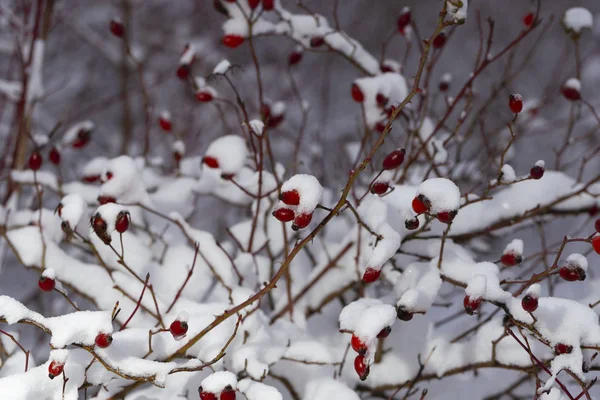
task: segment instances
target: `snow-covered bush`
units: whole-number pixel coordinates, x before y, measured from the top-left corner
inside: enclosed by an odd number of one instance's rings
[[[370,18],[343,1],[299,2],[288,0],[225,0],[182,2],[123,0],[121,9],[100,4],[44,0],[0,5],[0,52],[12,54],[0,63],[9,75],[0,81],[0,100],[7,111],[0,115],[2,152],[0,191],[0,400],[93,399],[309,400],[495,398],[580,399],[600,394],[594,383],[600,349],[600,281],[596,270],[600,260],[600,148],[598,28],[592,10],[560,3],[562,16],[554,20],[543,2],[500,2],[523,16],[510,24],[476,1],[448,0],[401,4],[362,0],[374,11],[397,18],[390,27],[381,17],[372,21],[387,31],[374,46],[372,34],[354,28],[346,17]],[[105,57],[121,75],[110,77],[92,61],[73,73],[81,58],[60,56],[73,32],[95,51],[82,57]],[[537,70],[536,53],[553,53],[558,45],[549,35],[563,39],[566,48],[551,76]],[[221,32],[206,31],[194,12],[211,21],[221,12]],[[326,60],[327,88],[317,83],[320,60]],[[467,54],[469,68],[458,68],[457,48]],[[183,24],[165,23],[176,9]],[[82,105],[68,96],[85,92]],[[117,96],[107,90],[119,81]]]

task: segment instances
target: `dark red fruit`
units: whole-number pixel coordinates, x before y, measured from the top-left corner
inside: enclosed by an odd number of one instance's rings
[[[280,208],[273,211],[272,215],[277,219],[282,222],[289,222],[293,220],[294,218],[294,211],[290,209],[282,208]]]
[[[379,195],[383,195],[384,194],[388,191],[390,186],[388,182],[374,182],[371,186],[371,190],[370,188],[371,193]]]
[[[196,99],[200,102],[210,102],[213,100],[213,96],[211,92],[205,91],[197,91],[195,95]]]
[[[379,277],[381,273],[381,270],[378,270],[371,267],[367,267],[367,268],[363,275],[362,280],[365,283],[371,283],[376,281]]]
[[[53,165],[59,165],[61,160],[61,156],[60,153],[56,147],[52,147],[49,153],[49,159]]]
[[[303,55],[303,53],[298,51],[293,51],[289,54],[288,59],[288,64],[289,66],[293,66],[301,62]]]
[[[386,123],[383,121],[378,121],[375,125],[375,129],[377,132],[382,133],[384,132],[386,127]]]
[[[512,252],[506,252],[508,253],[504,253],[501,257],[501,263],[508,267],[511,267],[520,264],[522,261],[522,256],[519,254]]]
[[[351,346],[353,350],[359,354],[364,355],[367,351],[368,349],[365,343],[360,340],[357,336],[353,335],[352,334],[351,342]]]
[[[325,42],[324,38],[321,36],[315,36],[310,39],[310,45],[312,48],[316,48],[322,46]]]
[[[265,11],[270,11],[274,9],[274,0],[262,0],[262,6]]]
[[[414,230],[418,228],[420,224],[418,218],[416,217],[408,219],[405,220],[405,225],[406,229],[410,230]]]
[[[101,232],[101,233],[105,233],[107,228],[107,225],[103,218],[99,215],[101,214],[96,213],[91,219],[91,223],[92,227],[96,233]]]
[[[592,244],[592,246],[595,252],[600,255],[600,235],[595,235],[597,236],[593,237],[591,242]]]
[[[260,0],[248,0],[248,4],[251,9],[254,9],[260,4]]]
[[[41,167],[43,162],[43,159],[41,155],[38,151],[34,151],[30,156],[28,163],[29,164],[29,168],[34,171],[38,171]]]
[[[544,167],[538,166],[540,165],[534,165],[530,170],[530,177],[537,180],[542,178],[544,174],[545,170]]]
[[[288,205],[299,205],[300,201],[300,195],[297,190],[292,190],[290,191],[282,192],[279,197],[279,200]]]
[[[53,379],[63,373],[64,366],[65,365],[56,361],[52,361],[49,365],[48,370],[48,375],[50,379]]]
[[[383,170],[390,170],[394,169],[398,167],[403,163],[405,156],[405,149],[401,148],[393,151],[384,158],[382,165]]]
[[[380,93],[379,92],[376,96],[376,100],[377,104],[383,107],[389,102],[389,98],[384,95]]]
[[[600,233],[600,218],[598,218],[595,222],[594,227],[596,231],[596,232]]]
[[[481,302],[481,298],[475,299],[471,299],[468,295],[464,298],[463,302],[464,308],[468,315],[473,315],[475,310],[476,311],[479,307]]]
[[[447,224],[451,223],[457,214],[456,211],[442,211],[437,214],[436,217],[440,222]]]
[[[41,290],[45,292],[50,292],[54,290],[55,286],[55,281],[54,279],[41,275],[38,281],[38,285]]]
[[[82,178],[84,182],[88,183],[92,183],[96,182],[100,180],[100,175],[86,175]]]
[[[221,392],[219,400],[235,400],[236,398],[236,392],[229,385]]]
[[[178,68],[176,72],[178,78],[182,80],[187,80],[190,74],[191,68],[189,64],[181,64]]]
[[[199,389],[200,400],[217,400],[217,398],[215,394],[208,392],[204,392],[200,386]]]
[[[583,269],[579,267],[571,268],[568,266],[564,266],[559,269],[559,273],[560,277],[567,281],[571,282],[576,281],[582,281],[586,279],[586,274]]]
[[[116,199],[114,197],[108,196],[104,196],[102,195],[97,198],[99,204],[102,205],[109,203],[116,203]]]
[[[106,348],[110,346],[113,340],[112,336],[110,334],[100,333],[96,336],[95,341],[95,345],[101,348]]]
[[[312,214],[308,213],[303,213],[295,216],[294,221],[292,225],[292,230],[297,231],[300,229],[306,228],[310,223],[312,219]]]
[[[124,25],[119,21],[114,19],[110,21],[110,32],[115,36],[121,38],[124,36],[125,30]]]
[[[413,199],[412,204],[413,211],[418,214],[422,214],[428,211],[429,207],[428,207],[424,197],[423,195],[419,195]]]
[[[370,368],[366,361],[365,357],[363,355],[359,355],[355,358],[354,363],[354,367],[361,381],[367,380],[366,379],[369,373]]]
[[[523,22],[526,28],[527,28],[531,27],[534,21],[534,17],[535,17],[534,13],[532,13],[530,12],[523,17]]]
[[[130,217],[129,213],[125,211],[121,211],[117,216],[116,222],[115,224],[115,228],[119,233],[123,233],[128,230],[130,222]]]
[[[162,129],[167,132],[171,131],[172,127],[172,122],[168,119],[161,117],[159,119],[159,124],[161,128]]]
[[[445,44],[447,39],[446,35],[442,32],[435,37],[432,44],[434,48],[438,49],[442,48]]]
[[[236,48],[241,45],[244,41],[245,40],[243,36],[231,34],[229,35],[225,35],[222,40],[222,43],[226,46],[232,48]]]
[[[517,94],[512,94],[510,95],[509,96],[509,107],[512,112],[516,114],[517,114],[521,112],[523,108],[523,103],[521,95]]]
[[[400,307],[397,308],[397,318],[403,321],[408,321],[412,320],[413,316],[413,313],[400,306]]]
[[[439,90],[442,92],[446,92],[449,88],[449,82],[445,81],[440,81],[439,84]]]
[[[381,71],[384,73],[394,72],[394,68],[390,65],[385,63],[381,63],[380,66]]]
[[[392,329],[389,325],[381,330],[377,336],[377,338],[387,338],[391,332],[392,330]]]
[[[186,334],[188,330],[188,326],[187,322],[178,320],[174,320],[171,324],[169,328],[170,331],[174,338],[175,337],[180,337]]]
[[[538,299],[529,295],[527,295],[523,297],[522,302],[522,306],[525,311],[530,312],[530,313],[535,311],[538,307]]]
[[[409,9],[405,9],[400,15],[397,22],[398,30],[400,33],[404,34],[405,28],[410,24],[411,20],[411,13]]]
[[[75,149],[80,149],[86,146],[90,140],[91,136],[91,132],[90,131],[85,129],[81,129],[77,134],[77,138],[72,142],[71,146]]]
[[[364,95],[361,90],[357,84],[352,84],[351,89],[352,98],[357,102],[363,102],[364,100]]]
[[[564,86],[560,89],[562,93],[565,98],[571,101],[577,101],[581,99],[581,95],[579,90],[576,88],[568,86]]]
[[[554,350],[557,355],[565,354],[569,354],[572,352],[573,348],[573,346],[562,343],[558,343],[560,344],[555,345]]]
[[[217,169],[215,168],[219,168],[219,163],[217,159],[213,157],[209,156],[205,156],[203,159],[203,163],[210,168]]]

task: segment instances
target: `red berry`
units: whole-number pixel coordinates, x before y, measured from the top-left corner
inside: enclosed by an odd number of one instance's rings
[[[231,48],[235,48],[239,46],[243,43],[245,39],[242,36],[233,34],[228,34],[230,35],[225,35],[222,40],[222,43],[226,46]]]
[[[480,298],[476,299],[471,299],[467,294],[464,299],[463,303],[465,310],[469,315],[473,315],[474,311],[478,309],[480,305],[481,301],[481,299]]]
[[[203,159],[203,162],[207,167],[212,168],[214,169],[219,168],[219,163],[217,159],[213,157],[209,156],[205,156]]]
[[[398,167],[403,163],[405,156],[405,149],[401,148],[393,151],[384,158],[382,165],[382,169],[386,170],[390,170],[394,169]]]
[[[195,96],[198,101],[203,102],[209,102],[213,100],[213,94],[207,91],[203,91],[199,90],[201,91],[196,92]]]
[[[248,0],[248,4],[251,9],[254,9],[260,4],[260,0]]]
[[[522,302],[522,306],[525,311],[530,312],[530,313],[535,311],[538,307],[538,299],[529,295],[527,295],[523,297]]]
[[[182,80],[187,80],[190,74],[190,72],[191,68],[189,64],[181,64],[178,68],[176,72],[178,78]]]
[[[103,205],[109,203],[116,203],[116,199],[113,197],[109,196],[105,196],[101,195],[102,196],[98,196],[97,200],[100,205]]]
[[[576,101],[581,99],[581,95],[579,91],[576,88],[564,86],[560,89],[562,93],[565,98],[571,101]]]
[[[545,171],[544,167],[538,166],[540,165],[536,165],[530,169],[530,177],[537,180],[541,179],[543,176]]]
[[[367,267],[367,268],[363,275],[362,280],[365,283],[371,283],[376,281],[379,277],[381,273],[381,270],[378,270],[371,267]]]
[[[564,266],[559,269],[559,273],[560,277],[567,281],[572,282],[580,280],[585,280],[586,275],[584,270],[578,267],[574,268],[571,268],[567,266]]]
[[[50,379],[53,379],[63,373],[64,366],[65,365],[56,361],[52,361],[49,365],[48,370],[48,375]]]
[[[52,147],[52,148],[49,153],[49,160],[55,165],[59,165],[61,160],[61,156],[60,153],[56,147]]]
[[[300,196],[297,190],[292,190],[290,191],[282,192],[279,197],[279,200],[288,205],[299,205],[300,201]]]
[[[397,309],[397,318],[403,321],[408,321],[412,320],[413,316],[413,314],[414,313],[410,312],[403,307],[399,306]]]
[[[174,320],[171,324],[169,328],[170,331],[173,336],[174,337],[178,337],[182,336],[186,334],[188,330],[188,325],[186,321]]]
[[[439,86],[438,86],[440,91],[442,92],[446,92],[449,88],[449,82],[445,81],[440,81]]]
[[[406,229],[410,230],[414,230],[418,228],[420,224],[418,218],[416,217],[408,219],[405,220],[405,225]]]
[[[310,223],[312,219],[312,214],[310,213],[303,213],[295,216],[294,221],[292,225],[292,230],[297,231],[300,229],[306,228]]]
[[[225,0],[227,2],[234,3],[238,0]]]
[[[359,355],[355,358],[354,363],[354,367],[361,381],[367,380],[366,379],[369,373],[369,366],[366,361],[365,357],[363,355]]]
[[[595,235],[597,236],[593,237],[591,242],[592,244],[592,246],[595,252],[600,255],[600,235]]]
[[[532,13],[530,12],[523,17],[523,22],[526,28],[527,28],[531,27],[534,21],[534,17],[535,17],[534,13]]]
[[[80,149],[87,145],[91,137],[91,133],[90,131],[85,129],[81,129],[77,134],[77,138],[72,142],[71,146],[76,149]]]
[[[84,182],[91,183],[92,183],[96,182],[100,180],[100,175],[87,175],[82,178]]]
[[[41,167],[43,162],[43,159],[41,155],[38,151],[34,151],[30,156],[28,163],[29,164],[29,168],[34,171],[38,171]]]
[[[315,36],[310,39],[310,45],[312,48],[316,48],[322,46],[325,42],[324,38],[321,36]]]
[[[95,345],[101,348],[106,348],[110,346],[113,340],[112,336],[110,334],[100,333],[96,336],[95,341]]]
[[[434,48],[438,49],[442,48],[445,44],[447,39],[445,34],[442,32],[435,37],[432,44]]]
[[[379,92],[376,96],[376,100],[377,104],[383,107],[389,102],[389,98],[384,95],[380,93]]]
[[[54,290],[55,286],[55,280],[51,278],[41,275],[38,281],[38,285],[41,290],[45,292],[50,292]]]
[[[394,68],[390,65],[385,63],[381,63],[380,66],[381,71],[384,73],[394,72]]]
[[[364,95],[361,90],[357,84],[352,84],[351,90],[352,98],[357,102],[363,102],[364,100]]]
[[[418,214],[422,214],[428,211],[429,207],[427,205],[427,201],[426,203],[425,198],[423,195],[419,195],[413,199],[412,204],[413,211]]]
[[[560,344],[555,345],[554,350],[557,355],[565,354],[569,354],[572,352],[573,348],[573,346],[562,343],[558,343]]]
[[[397,23],[398,29],[400,33],[404,33],[405,28],[410,24],[411,20],[411,14],[410,9],[406,8],[405,8],[400,15]]]
[[[207,392],[202,391],[202,389],[200,386],[199,390],[200,400],[217,400],[217,398],[213,393]]]
[[[274,9],[274,0],[262,0],[262,6],[265,11],[270,11]]]
[[[177,152],[173,152],[173,156],[174,160],[178,165],[181,160],[182,160],[183,156],[181,153],[176,151]]]
[[[106,181],[108,181],[112,179],[113,175],[113,173],[109,171],[107,171],[106,174]]]
[[[159,119],[159,124],[161,128],[162,129],[167,132],[171,131],[172,127],[172,122],[168,119],[161,117]]]
[[[354,351],[362,355],[366,353],[368,349],[365,343],[360,340],[357,336],[353,335],[352,334],[351,342],[351,346]]]
[[[594,227],[596,231],[596,232],[600,233],[600,218],[598,218],[595,222]]]
[[[98,213],[96,213],[91,219],[91,223],[92,227],[96,233],[100,232],[101,233],[105,233],[107,228],[107,224],[106,223]]]
[[[371,193],[379,195],[382,195],[386,193],[390,187],[388,182],[374,182],[371,186]]]
[[[511,94],[509,97],[509,107],[512,112],[516,114],[520,113],[522,111],[523,105],[522,96],[518,94]]]
[[[383,133],[384,132],[386,127],[386,123],[383,121],[378,121],[375,125],[375,130],[379,132],[379,133]]]
[[[236,393],[229,385],[221,392],[220,396],[220,400],[235,400],[236,398]]]
[[[119,21],[114,19],[110,21],[110,32],[115,36],[121,38],[124,36],[125,30],[124,25]]]
[[[519,254],[512,252],[507,252],[509,253],[504,253],[501,257],[501,263],[508,267],[511,267],[520,264],[522,261],[522,256]]]
[[[272,215],[277,219],[282,222],[289,222],[293,220],[294,218],[294,211],[290,209],[284,208],[280,208],[273,211]]]
[[[389,325],[381,330],[377,336],[377,338],[387,338],[391,332],[392,330],[392,329]]]
[[[291,66],[298,64],[302,60],[303,54],[302,52],[298,51],[293,51],[289,54],[288,59],[288,65]]]
[[[447,224],[451,223],[457,214],[456,211],[442,211],[437,214],[436,217],[440,222]]]
[[[119,233],[123,233],[128,230],[130,222],[130,217],[129,213],[125,211],[121,211],[117,216],[116,222],[115,224],[115,228]]]

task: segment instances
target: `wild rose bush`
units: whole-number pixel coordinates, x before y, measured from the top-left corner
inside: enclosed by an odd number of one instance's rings
[[[104,38],[122,50],[122,134],[101,128],[108,121],[46,116],[57,82],[45,80],[45,59],[56,24],[69,23],[65,3],[41,0],[15,6],[2,15],[2,29],[13,34],[15,66],[0,83],[1,99],[13,113],[3,113],[0,222],[3,288],[9,293],[0,296],[0,390],[1,399],[126,399],[277,400],[484,398],[592,399],[600,349],[598,262],[600,251],[600,145],[597,88],[599,67],[592,12],[565,3],[560,15],[550,16],[542,1],[526,5],[518,26],[485,14],[466,0],[436,1],[438,18],[425,18],[407,7],[397,6],[397,25],[379,49],[366,47],[340,27],[338,0],[332,0],[333,18],[318,15],[307,4],[273,0],[215,0],[212,18],[223,14],[221,44],[231,56],[242,54],[243,65],[220,59],[207,70],[198,66],[206,55],[206,41],[189,41],[171,61],[168,78],[192,106],[178,109],[162,98],[147,54],[154,38],[133,35],[131,14],[144,3],[124,1],[120,17],[103,17]],[[309,52],[340,57],[356,70],[356,79],[331,78],[354,104],[345,111],[345,119],[358,121],[356,133],[332,142],[309,132],[312,108],[295,76],[303,69]],[[531,68],[537,55],[556,48],[544,38],[551,32],[564,34],[567,52],[542,90],[521,92],[521,73]],[[473,69],[456,78],[448,70],[454,55],[447,50],[461,30],[478,38],[479,46],[467,50]],[[268,68],[255,46],[267,39],[292,45],[286,59]],[[215,112],[204,124],[221,132],[212,140],[190,133],[189,114]],[[270,93],[283,85],[291,87],[291,98],[271,102]],[[97,40],[77,22],[73,27],[94,44]],[[318,107],[340,100],[326,96],[316,100]],[[554,140],[553,153],[544,152],[544,142]],[[208,231],[199,228],[207,218],[214,222]]]

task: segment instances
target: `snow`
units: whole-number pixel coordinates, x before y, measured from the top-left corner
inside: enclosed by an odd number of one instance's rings
[[[218,160],[220,170],[224,173],[230,173],[234,174],[240,171],[245,164],[248,153],[244,139],[242,137],[235,135],[225,135],[213,141],[207,149],[205,155],[208,156],[213,157]]]
[[[173,142],[172,147],[173,152],[178,154],[182,156],[185,155],[186,149],[186,147],[183,141],[181,140],[175,140],[177,141]]]
[[[508,164],[504,164],[501,169],[501,176],[500,181],[503,183],[511,183],[517,180],[516,175],[516,174],[513,168],[513,167]]]
[[[385,327],[392,327],[396,320],[396,311],[394,307],[388,304],[383,304],[381,300],[364,298],[355,301],[344,307],[339,316],[340,330],[353,332],[357,336],[368,346]]]
[[[170,121],[171,119],[171,113],[167,110],[162,110],[159,115],[161,119],[163,119],[167,121]]]
[[[248,378],[242,380],[238,383],[238,387],[241,392],[245,395],[247,400],[283,400],[283,397],[279,391],[274,387],[265,384],[260,382],[256,382]]]
[[[581,91],[581,83],[579,79],[575,78],[570,78],[565,82],[564,87],[568,88],[573,89],[579,92]]]
[[[188,65],[192,63],[193,63],[196,54],[196,50],[194,45],[190,43],[186,45],[185,49],[179,60],[179,64],[182,65]]]
[[[459,209],[460,205],[460,192],[458,186],[448,179],[444,178],[433,178],[420,183],[416,196],[423,194],[431,203],[431,212],[434,214],[444,211],[454,211]]]
[[[12,101],[18,101],[21,95],[22,91],[22,83],[15,81],[7,81],[0,78],[0,92]]]
[[[447,0],[446,5],[448,14],[454,23],[458,23],[460,24],[464,23],[467,17],[468,4],[468,0]]]
[[[56,350],[52,350],[50,353],[49,361],[51,362],[53,361],[63,365],[66,363],[69,353],[69,351],[65,349],[58,349]]]
[[[33,45],[33,50],[31,64],[30,68],[27,95],[27,103],[29,104],[41,99],[44,95],[44,89],[42,76],[44,59],[45,41],[41,39],[36,39]]]
[[[228,371],[219,371],[214,373],[203,379],[200,385],[204,391],[209,392],[215,394],[219,394],[225,387],[230,386],[235,390],[237,386],[237,380],[236,375]]]
[[[272,116],[275,117],[283,116],[286,110],[286,105],[285,103],[281,101],[277,101],[271,106],[270,111]]]
[[[60,217],[63,221],[67,222],[72,229],[75,229],[81,219],[82,215],[87,209],[87,205],[79,194],[74,193],[66,195],[62,198],[60,202],[61,208]]]
[[[468,282],[467,288],[465,290],[466,295],[470,297],[471,300],[479,299],[485,296],[486,292],[487,283],[487,279],[485,275],[476,274]]]
[[[300,195],[300,202],[296,209],[296,213],[312,213],[319,203],[323,194],[323,188],[316,177],[312,175],[302,174],[296,174],[283,183],[281,187],[281,192],[286,192],[296,190]]]
[[[523,253],[524,244],[522,240],[520,239],[514,239],[509,243],[508,243],[503,252],[503,254],[509,254],[522,255]]]
[[[525,294],[535,298],[539,298],[541,295],[541,285],[539,284],[534,284],[527,288]]]
[[[309,381],[307,384],[303,400],[360,400],[360,397],[342,381],[329,378],[320,378]]]
[[[94,130],[95,126],[93,122],[88,120],[85,120],[74,124],[64,133],[62,141],[63,144],[69,144],[73,142],[77,138],[79,131],[85,131],[90,132]]]
[[[224,59],[215,66],[212,73],[215,74],[224,74],[231,68],[231,64],[228,60]]]
[[[52,279],[56,279],[56,271],[52,268],[47,268],[43,271],[42,275],[43,277]]]
[[[545,168],[545,161],[543,160],[539,160],[537,161],[536,161],[534,165],[542,168]]]
[[[100,189],[100,195],[114,197],[118,202],[127,203],[137,203],[148,204],[148,197],[143,180],[139,178],[143,175],[135,160],[127,156],[121,156],[112,159],[106,163],[106,167],[103,173],[104,177],[107,171],[112,173],[112,178],[104,181]]]
[[[565,27],[568,31],[576,33],[580,33],[582,29],[591,29],[593,25],[593,16],[591,12],[587,9],[582,7],[574,7],[566,10],[564,15],[562,21]]]
[[[389,99],[388,104],[395,105],[403,101],[408,92],[406,81],[404,77],[397,73],[390,72],[372,77],[368,77],[356,79],[354,82],[360,89],[364,96],[363,104],[367,125],[372,128],[375,124],[381,120],[382,116],[382,112],[380,106],[376,101],[377,94],[381,93]]]
[[[284,355],[285,358],[307,362],[320,363],[330,363],[334,361],[330,350],[328,346],[316,340],[301,340],[293,342],[287,350]]]
[[[103,174],[106,169],[109,160],[104,157],[96,157],[86,163],[82,170],[84,176],[99,176]]]
[[[368,266],[379,270],[390,258],[392,258],[400,247],[401,242],[401,238],[400,234],[387,224],[382,224],[378,229],[378,233],[383,236],[383,239],[377,242],[369,259]]]
[[[125,207],[115,203],[108,203],[98,207],[94,213],[94,214],[99,214],[106,223],[107,227],[106,231],[109,235],[115,230],[115,226],[117,218],[119,213],[127,211]]]
[[[568,256],[566,260],[566,265],[576,268],[578,267],[584,270],[585,271],[587,271],[588,267],[588,262],[587,258],[583,255],[578,253],[573,253]]]
[[[254,134],[258,136],[262,136],[264,129],[264,124],[262,121],[258,120],[253,120],[249,122],[249,126],[251,130]]]
[[[411,312],[425,312],[430,308],[437,297],[442,283],[439,271],[436,266],[428,266],[427,263],[412,263],[404,269],[404,271],[396,283],[394,288],[394,292],[400,295],[397,305]]]

